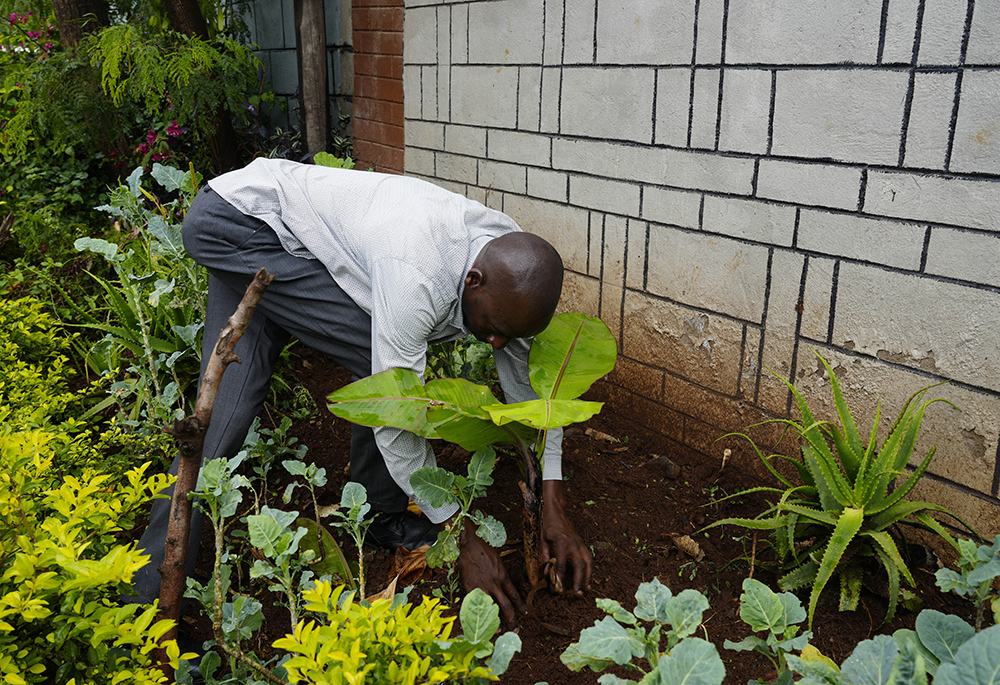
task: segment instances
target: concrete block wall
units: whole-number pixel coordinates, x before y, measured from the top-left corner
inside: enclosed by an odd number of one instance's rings
[[[677,447],[718,460],[724,447],[734,447],[736,461],[752,473],[755,459],[736,442],[716,443],[717,437],[759,421],[796,414],[789,391],[769,371],[794,379],[820,415],[833,417],[828,381],[812,349],[829,359],[861,424],[869,424],[881,397],[884,430],[914,389],[946,380],[931,393],[954,402],[962,412],[938,402],[927,411],[919,455],[936,444],[937,456],[918,494],[951,507],[987,535],[1000,532],[1000,127],[1000,14],[992,4],[968,0],[624,0],[406,0],[403,54],[406,170],[500,209],[559,247],[568,270],[562,307],[600,315],[619,339],[620,363],[599,392],[614,410],[667,436]]]
[[[277,101],[270,113],[272,124],[287,131],[289,127],[298,125],[298,111],[299,85],[294,14],[294,3],[290,0],[249,0],[243,7],[243,18],[250,30],[249,43],[256,45],[255,53],[262,63],[262,79],[275,93]],[[330,131],[339,131],[339,115],[352,115],[353,75],[353,61],[351,15],[351,0],[325,0],[327,47],[328,92],[330,96]]]

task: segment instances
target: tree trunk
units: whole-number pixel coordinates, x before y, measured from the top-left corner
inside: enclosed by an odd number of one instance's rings
[[[209,39],[207,25],[197,0],[165,0],[165,6],[170,22],[174,29],[180,33],[190,36],[197,36],[205,40]]]
[[[298,65],[299,69],[301,126],[304,134],[306,152],[310,154],[326,150],[328,143],[328,117],[329,103],[327,73],[326,30],[324,0],[295,0],[294,6]]]
[[[51,0],[56,23],[60,33],[60,41],[63,48],[70,51],[74,50],[84,36],[108,24],[108,8],[106,0]]]
[[[230,112],[220,108],[210,114],[214,122],[215,132],[209,140],[209,148],[217,171],[223,172],[236,168],[238,161],[238,144]],[[196,36],[205,40],[209,39],[207,25],[197,0],[165,0],[165,5],[172,27],[178,32],[188,36]]]

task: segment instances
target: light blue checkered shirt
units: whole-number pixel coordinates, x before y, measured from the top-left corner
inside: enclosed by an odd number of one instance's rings
[[[331,168],[263,158],[208,182],[212,189],[241,212],[265,221],[277,234],[283,247],[292,255],[321,261],[339,286],[372,317],[372,374],[391,368],[407,368],[424,375],[427,343],[453,340],[466,335],[461,308],[464,279],[480,250],[492,239],[521,228],[507,215],[422,180],[394,175]],[[409,432],[390,428],[375,428],[375,437],[391,476],[433,522],[440,523],[458,510],[454,504],[436,508],[415,497],[408,478],[418,468],[436,463],[428,441]],[[516,339],[494,354],[501,383],[508,403],[538,398],[529,385],[527,362],[530,340]],[[550,432],[546,444],[543,477],[547,480],[561,480],[561,428]]]

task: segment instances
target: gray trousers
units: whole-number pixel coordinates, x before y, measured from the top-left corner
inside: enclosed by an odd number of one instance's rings
[[[282,248],[274,231],[261,220],[246,216],[206,187],[196,198],[187,213],[183,229],[184,248],[195,261],[209,269],[209,288],[202,351],[202,374],[221,331],[261,266],[276,277],[264,294],[245,333],[234,349],[243,363],[229,365],[222,379],[204,445],[203,459],[232,458],[240,449],[252,422],[262,408],[278,355],[293,336],[309,347],[326,354],[358,378],[371,374],[371,318],[335,282],[320,261],[293,257]],[[389,474],[370,428],[354,425],[351,446],[351,479],[365,486],[373,510],[389,513],[404,511],[409,499]],[[163,563],[170,499],[154,501],[150,521],[137,546],[152,558],[133,578],[138,600],[148,604],[159,596],[160,578],[158,568]],[[202,513],[194,509],[186,572],[191,575],[196,563],[202,527]],[[179,461],[176,457],[169,471],[175,475]],[[312,460],[322,460],[324,455],[310,454]]]

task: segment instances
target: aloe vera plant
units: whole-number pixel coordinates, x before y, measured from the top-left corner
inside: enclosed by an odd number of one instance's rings
[[[605,324],[596,318],[579,313],[566,313],[554,317],[547,328],[534,338],[529,357],[529,380],[540,399],[510,404],[500,403],[488,388],[462,379],[436,379],[424,385],[417,373],[407,369],[391,369],[357,381],[328,396],[330,412],[342,418],[367,426],[388,426],[407,430],[426,438],[441,438],[473,452],[490,445],[507,444],[515,446],[523,459],[525,476],[521,489],[523,497],[525,558],[529,577],[533,585],[541,579],[538,553],[540,542],[539,512],[542,482],[540,463],[547,430],[586,420],[601,410],[602,403],[576,399],[613,368],[616,357],[616,342]]]
[[[810,629],[819,597],[830,580],[836,576],[840,583],[840,610],[852,610],[857,607],[865,565],[873,562],[885,569],[889,590],[889,606],[885,621],[891,620],[897,608],[901,579],[914,587],[914,578],[899,549],[900,524],[932,531],[957,548],[956,540],[930,512],[949,514],[971,531],[971,527],[954,514],[936,504],[905,499],[928,468],[935,451],[932,447],[913,472],[907,475],[903,468],[910,462],[924,413],[935,402],[951,403],[941,398],[923,400],[932,385],[915,392],[908,400],[880,446],[877,441],[881,400],[865,442],[842,394],[837,377],[828,362],[816,353],[829,375],[833,397],[840,424],[817,420],[800,392],[788,380],[782,379],[794,396],[801,416],[799,420],[777,419],[758,424],[786,424],[801,437],[800,458],[778,454],[765,455],[749,436],[739,433],[731,434],[747,439],[762,463],[782,487],[755,487],[732,496],[763,492],[778,498],[761,514],[753,519],[732,518],[716,522],[709,526],[736,525],[751,529],[774,531],[774,546],[783,574],[778,583],[784,591],[811,586],[808,614]],[[796,484],[771,463],[777,459],[792,464],[802,481]],[[901,483],[890,489],[896,478],[904,476]]]

